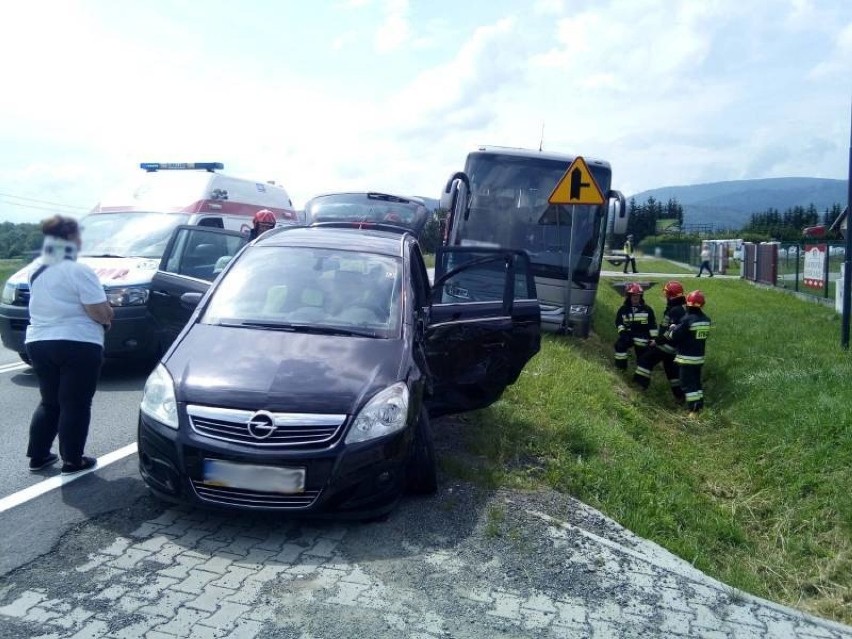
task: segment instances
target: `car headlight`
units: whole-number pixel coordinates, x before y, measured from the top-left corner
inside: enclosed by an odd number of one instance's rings
[[[143,392],[140,408],[142,412],[161,423],[173,429],[178,429],[178,419],[173,380],[163,364],[158,364],[147,380]]]
[[[15,285],[7,282],[4,287],[2,292],[2,296],[0,296],[0,303],[11,305],[15,302],[16,289]]]
[[[106,289],[107,299],[110,305],[115,307],[126,306],[134,306],[145,305],[148,299],[149,291],[147,287],[140,286],[136,287],[126,287]]]
[[[408,413],[409,393],[408,386],[403,382],[399,382],[377,393],[361,410],[357,415],[345,439],[347,444],[365,441],[394,433],[401,430],[405,427]]]

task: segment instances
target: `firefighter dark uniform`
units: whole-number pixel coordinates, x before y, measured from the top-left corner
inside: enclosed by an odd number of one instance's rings
[[[679,323],[670,327],[666,335],[676,349],[675,362],[679,365],[681,385],[691,417],[696,416],[704,406],[701,373],[705,358],[705,345],[711,326],[711,320],[702,310],[705,303],[705,298],[702,292],[697,290],[686,296],[686,313]]]
[[[655,366],[662,362],[667,379],[674,397],[680,401],[684,399],[684,395],[681,385],[678,366],[675,362],[676,349],[666,337],[666,333],[671,326],[678,324],[686,312],[684,290],[682,285],[676,281],[671,281],[666,283],[663,290],[667,301],[666,308],[659,326],[659,336],[638,361],[632,380],[644,390],[650,386],[651,374]]]
[[[657,337],[657,327],[655,315],[653,309],[644,302],[642,287],[637,283],[630,283],[625,288],[626,300],[617,311],[615,322],[618,332],[618,337],[614,346],[614,354],[615,366],[622,370],[627,370],[628,354],[631,347],[635,350],[637,361],[646,351],[652,339]]]

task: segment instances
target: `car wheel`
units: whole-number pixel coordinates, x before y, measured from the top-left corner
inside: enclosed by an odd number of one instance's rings
[[[32,365],[32,363],[27,353],[23,352],[19,352],[21,353],[18,353],[21,360],[28,365]]]
[[[435,460],[434,448],[428,415],[425,408],[421,408],[421,414],[416,427],[412,452],[408,472],[408,488],[410,492],[423,495],[434,494],[437,490],[437,474]]]

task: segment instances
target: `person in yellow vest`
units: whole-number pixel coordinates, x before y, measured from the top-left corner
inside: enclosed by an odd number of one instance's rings
[[[628,265],[632,266],[632,273],[637,273],[636,261],[634,255],[633,234],[627,235],[623,248],[623,251],[625,255],[624,271],[625,275],[628,271]]]

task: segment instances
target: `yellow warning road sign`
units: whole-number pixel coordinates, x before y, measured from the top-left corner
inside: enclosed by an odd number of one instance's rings
[[[604,197],[582,156],[577,156],[555,187],[548,199],[549,204],[598,205],[604,203]]]

